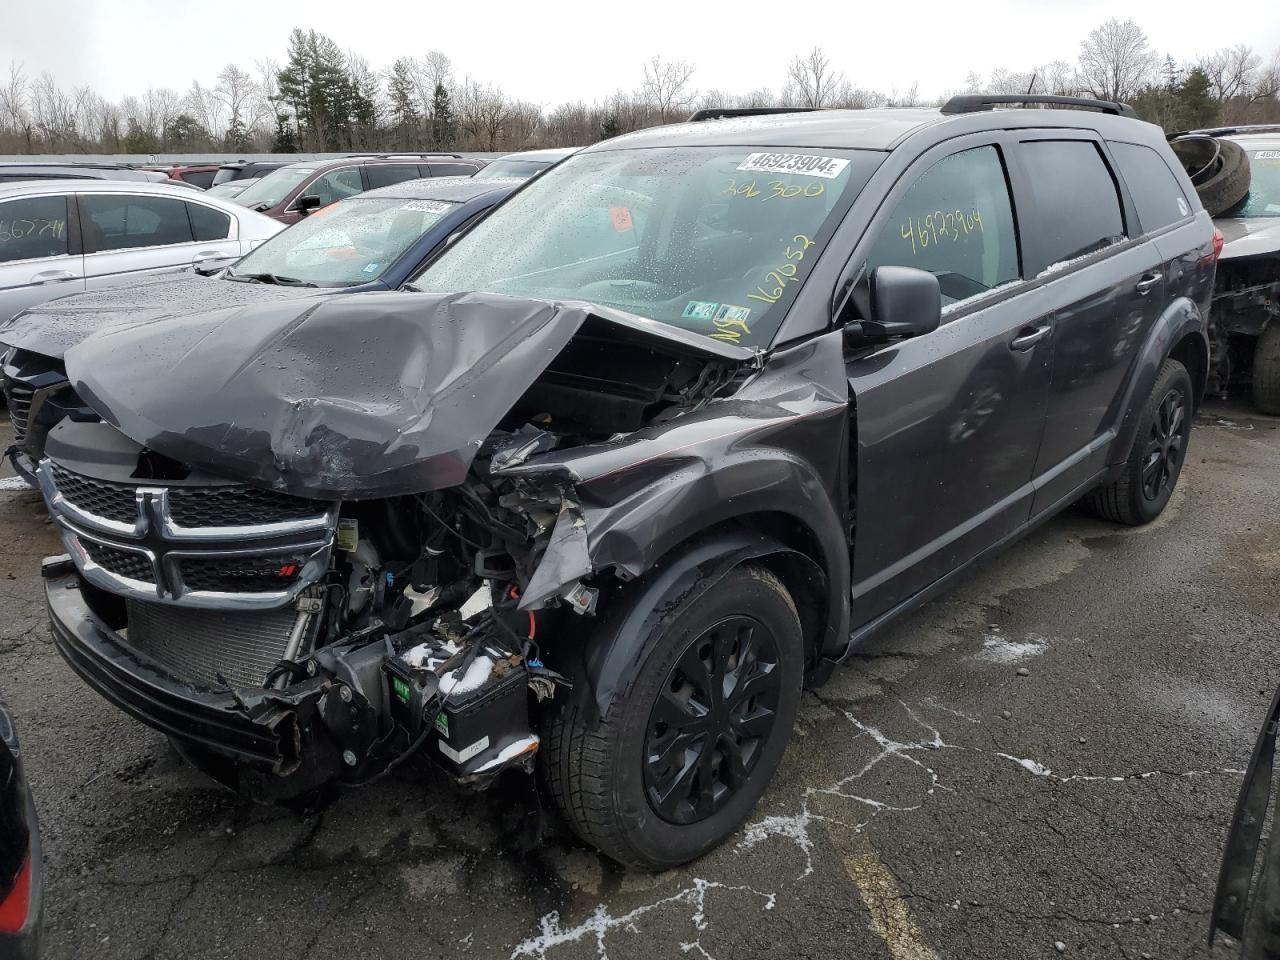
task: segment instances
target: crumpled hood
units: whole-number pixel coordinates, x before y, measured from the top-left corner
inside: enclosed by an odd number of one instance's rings
[[[193,310],[226,308],[278,301],[333,292],[311,288],[231,281],[185,273],[176,277],[171,273],[135,283],[59,298],[30,308],[0,326],[0,343],[59,359],[71,348],[92,334],[110,327],[133,322],[192,315]]]
[[[1218,218],[1213,222],[1223,235],[1224,244],[1220,260],[1225,260],[1269,254],[1280,256],[1280,217],[1256,217],[1252,218]]]
[[[658,337],[679,348],[739,360],[753,356],[747,350],[590,305],[514,299],[494,295],[387,292],[268,304],[249,309],[227,309],[105,330],[67,352],[68,375],[80,396],[104,418],[134,440],[180,461],[224,476],[301,495],[327,499],[384,497],[451,486],[462,481],[482,442],[591,315],[601,316],[642,336]]]

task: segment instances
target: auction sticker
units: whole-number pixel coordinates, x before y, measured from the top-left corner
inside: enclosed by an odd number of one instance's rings
[[[443,202],[427,200],[413,200],[402,205],[399,209],[407,211],[416,211],[439,214],[447,212],[451,204]]]
[[[682,314],[682,319],[711,320],[720,304],[716,302],[690,300],[687,304]]]
[[[735,169],[746,172],[792,174],[819,177],[826,179],[836,179],[850,162],[846,159],[814,155],[762,152],[751,154]]]
[[[1262,150],[1254,153],[1253,158],[1259,160],[1280,160],[1280,150]]]

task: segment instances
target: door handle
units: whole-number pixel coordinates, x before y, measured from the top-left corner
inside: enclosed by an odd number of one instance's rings
[[[41,272],[33,276],[31,282],[34,285],[40,285],[58,282],[70,281],[78,279],[77,275],[69,271],[61,270],[50,270]]]
[[[224,259],[229,259],[232,255],[225,254],[218,251],[202,251],[193,255],[192,263],[197,264],[213,260]]]
[[[1010,343],[1010,349],[1016,352],[1024,352],[1029,350],[1037,343],[1050,334],[1051,327],[1048,323],[1040,326],[1031,328],[1024,328]]]
[[[1135,284],[1135,288],[1138,293],[1144,296],[1152,290],[1163,278],[1163,273],[1158,273],[1148,274]]]

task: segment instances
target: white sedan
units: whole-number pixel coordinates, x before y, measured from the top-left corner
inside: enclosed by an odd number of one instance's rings
[[[168,184],[85,179],[28,181],[0,185],[0,324],[31,305],[62,296],[132,281],[149,274],[195,267],[214,267],[232,262],[281,229],[281,223],[227,200]]]

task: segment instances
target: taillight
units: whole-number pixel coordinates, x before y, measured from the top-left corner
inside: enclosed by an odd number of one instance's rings
[[[32,867],[30,857],[28,857],[18,874],[10,893],[0,903],[0,932],[9,933],[17,933],[27,925],[31,889]]]
[[[1202,256],[1199,261],[1201,266],[1207,266],[1217,262],[1221,254],[1224,247],[1224,239],[1223,235],[1219,229],[1215,228],[1213,236],[1211,252]]]

